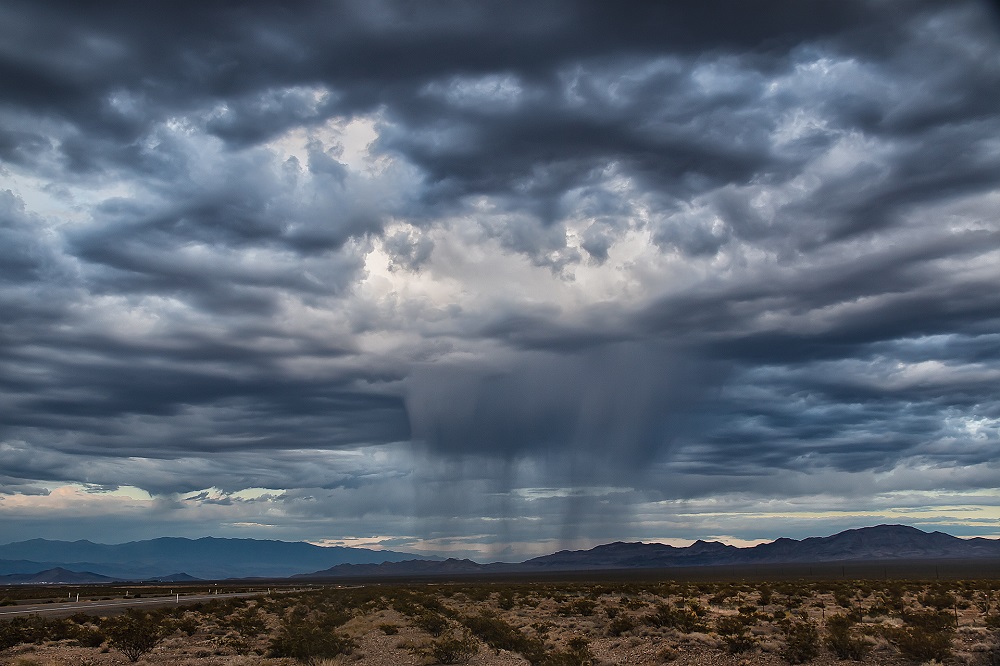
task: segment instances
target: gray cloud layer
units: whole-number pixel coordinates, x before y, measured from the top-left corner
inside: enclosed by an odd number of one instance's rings
[[[529,3],[334,3],[177,5],[173,3],[5,3],[0,15],[0,434],[0,497],[29,499],[67,482],[84,484],[94,494],[132,485],[158,497],[149,529],[196,533],[246,524],[296,539],[364,535],[468,539],[502,552],[503,542],[728,534],[750,538],[796,529],[791,521],[742,525],[678,517],[679,504],[717,497],[734,514],[763,515],[783,501],[853,510],[963,504],[990,507],[1000,414],[995,388],[1000,377],[1000,151],[1000,60],[996,11],[980,3],[783,2],[618,5],[551,1]],[[60,525],[60,508],[23,509],[6,499],[9,524]],[[1000,516],[983,507],[978,531],[995,531]],[[256,499],[232,494],[256,486],[276,491]],[[102,509],[72,518],[107,525]]]

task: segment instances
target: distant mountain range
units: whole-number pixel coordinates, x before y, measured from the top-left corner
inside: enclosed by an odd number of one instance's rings
[[[800,540],[781,538],[773,542],[742,548],[711,541],[698,541],[684,548],[655,543],[612,543],[585,550],[559,552],[518,563],[481,564],[465,559],[438,560],[400,552],[341,547],[321,547],[301,542],[206,538],[200,539],[164,538],[113,545],[98,544],[87,541],[64,542],[39,539],[0,546],[0,580],[0,584],[35,583],[89,583],[153,579],[165,581],[261,577],[332,578],[431,576],[578,571],[779,564],[801,564],[859,561],[1000,559],[1000,540],[979,538],[962,539],[940,532],[926,532],[904,525],[881,525]]]
[[[428,559],[412,554],[383,550],[342,547],[320,547],[308,543],[245,539],[203,538],[194,540],[185,538],[166,537],[114,545],[100,544],[85,540],[69,542],[39,539],[0,545],[0,576],[15,574],[32,574],[59,569],[75,572],[85,572],[120,580],[182,580],[184,576],[196,579],[216,579],[261,577],[280,578],[303,572],[347,563],[358,564]]]
[[[881,525],[845,531],[828,537],[813,537],[802,540],[785,538],[752,547],[740,548],[717,542],[697,541],[687,548],[655,543],[610,543],[587,550],[563,551],[514,564],[503,563],[479,564],[469,560],[452,559],[435,562],[400,561],[377,564],[343,564],[309,574],[300,575],[295,578],[324,578],[502,573],[534,573],[550,571],[574,571],[709,566],[903,560],[1000,559],[1000,540],[979,538],[962,539],[940,532],[927,533],[912,527],[900,525]]]
[[[19,573],[0,575],[0,585],[27,585],[54,584],[84,585],[123,582],[136,580],[106,576],[87,571],[74,571],[59,567],[33,573]],[[158,576],[150,580],[157,582],[187,582],[201,580],[184,573],[177,573],[164,576]]]
[[[43,584],[96,584],[117,582],[114,578],[89,572],[77,572],[57,567],[34,573],[24,573],[0,575],[0,585],[7,585],[30,584],[36,585]]]

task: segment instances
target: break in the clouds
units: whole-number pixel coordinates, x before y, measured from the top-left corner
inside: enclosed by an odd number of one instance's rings
[[[549,0],[529,3],[341,2],[220,4],[7,2],[0,11],[0,508],[4,538],[86,536],[102,542],[168,534],[272,537],[507,557],[615,539],[767,538],[824,533],[885,520],[937,526],[962,534],[1000,534],[1000,397],[1000,40],[994,7],[975,2],[590,3]]]

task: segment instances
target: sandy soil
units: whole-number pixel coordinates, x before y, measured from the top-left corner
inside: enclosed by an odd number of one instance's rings
[[[574,585],[559,590],[550,585],[535,589],[525,584],[508,591],[479,587],[436,588],[412,587],[405,595],[409,605],[399,605],[395,590],[351,610],[352,618],[334,631],[355,641],[350,654],[308,662],[321,666],[337,664],[420,666],[436,663],[431,648],[448,637],[466,640],[476,651],[461,662],[476,666],[529,664],[520,653],[489,647],[464,627],[461,620],[485,612],[562,657],[558,665],[589,664],[597,666],[671,664],[678,666],[786,666],[788,621],[814,623],[819,631],[819,653],[807,662],[819,666],[842,664],[824,644],[828,617],[846,612],[843,595],[814,591],[808,595],[774,593],[766,604],[753,585],[729,585],[732,597],[719,596],[718,589],[689,589],[666,595],[663,590]],[[197,617],[198,629],[190,636],[175,630],[138,663],[189,666],[287,665],[304,663],[290,658],[266,657],[269,642],[293,598],[259,605],[268,628],[243,647],[251,654],[237,655],[226,637],[233,635],[225,615],[257,602],[239,602],[242,606],[186,612],[185,618]],[[975,591],[959,590],[952,612],[957,619],[948,661],[973,666],[996,666],[1000,661],[997,630],[988,624],[986,605]],[[79,647],[70,639],[10,647],[0,652],[0,666],[109,666],[129,663],[124,655],[105,644],[99,647]],[[915,662],[904,657],[886,629],[904,626],[900,614],[874,611],[884,598],[877,590],[851,596],[848,602],[863,618],[852,630],[869,648],[860,666],[900,666]],[[648,619],[664,606],[698,609],[698,628],[659,627]],[[730,654],[720,619],[742,615],[746,617],[749,650]],[[428,612],[420,603],[429,599],[444,627],[433,636],[419,620],[419,614]],[[918,589],[909,591],[902,601],[908,610],[927,612]]]

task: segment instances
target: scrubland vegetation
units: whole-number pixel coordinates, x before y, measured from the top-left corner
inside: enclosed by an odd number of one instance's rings
[[[964,581],[610,582],[457,583],[329,587],[305,591],[140,610],[105,618],[80,614],[61,619],[22,617],[0,622],[0,664],[18,665],[143,663],[224,665],[233,664],[529,664],[533,666],[565,666],[611,664],[787,664],[853,662],[868,664],[955,663],[976,666],[1000,666],[1000,581]]]

